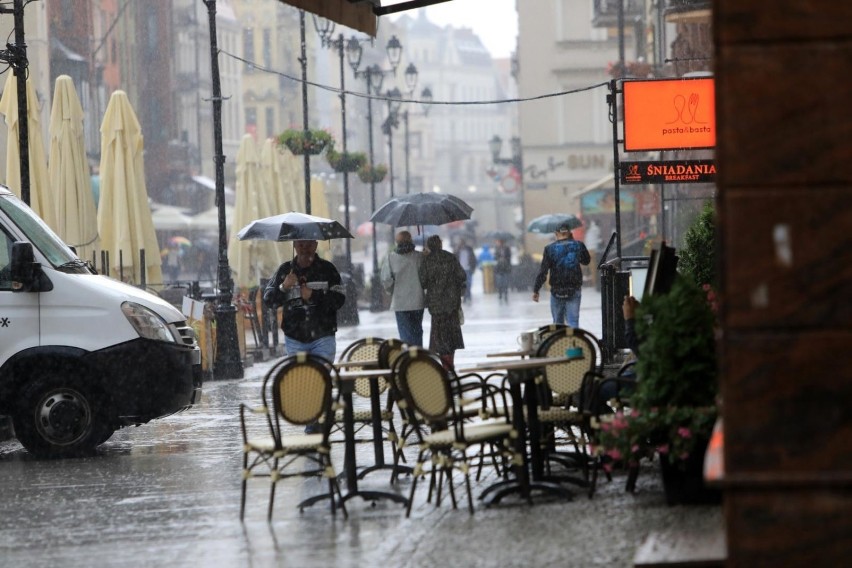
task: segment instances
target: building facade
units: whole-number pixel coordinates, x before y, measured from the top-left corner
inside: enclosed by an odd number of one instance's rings
[[[513,128],[517,109],[515,104],[457,104],[462,102],[495,101],[507,99],[513,92],[513,82],[508,64],[496,62],[475,33],[468,28],[442,27],[430,22],[422,9],[415,17],[403,16],[397,23],[405,32],[407,61],[415,64],[420,74],[415,99],[424,87],[430,88],[435,102],[457,103],[430,105],[428,114],[424,116],[422,109],[410,108],[410,146],[412,170],[411,192],[428,191],[451,193],[467,201],[474,209],[472,216],[478,234],[497,229],[520,232],[520,193],[508,166],[493,164],[488,141],[496,135],[507,141],[518,134]]]

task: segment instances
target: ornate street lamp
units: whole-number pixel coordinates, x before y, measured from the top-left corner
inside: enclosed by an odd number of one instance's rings
[[[204,0],[208,10],[210,38],[213,120],[215,152],[215,193],[218,210],[218,227],[219,231],[218,250],[218,293],[216,298],[215,319],[217,328],[216,341],[216,354],[213,367],[214,377],[219,379],[243,378],[243,368],[240,356],[236,324],[236,307],[232,304],[233,284],[227,254],[227,238],[225,212],[224,177],[224,166],[225,158],[223,150],[221,108],[222,104],[216,29],[216,0]]]
[[[405,176],[406,194],[410,194],[410,142],[409,119],[409,111],[405,109],[402,113],[404,128],[404,132],[405,146],[404,150],[405,158]],[[426,86],[421,92],[420,100],[423,105],[423,109],[422,113],[424,117],[428,115],[433,97],[431,90]],[[410,85],[409,93],[413,93],[416,84],[416,80]]]
[[[358,70],[363,52],[360,42],[347,42],[347,57],[356,77],[362,77],[366,79],[368,99],[368,116],[369,166],[373,168],[375,159],[374,152],[372,96],[380,94],[384,76],[388,74],[395,74],[402,55],[402,46],[397,37],[393,36],[387,43],[386,52],[391,69],[383,70],[379,65],[375,64],[368,66],[363,70]],[[372,258],[371,295],[371,311],[377,312],[383,310],[383,300],[379,273],[377,243],[377,232],[374,228],[372,235]],[[376,187],[375,176],[370,176],[371,211],[376,211]]]

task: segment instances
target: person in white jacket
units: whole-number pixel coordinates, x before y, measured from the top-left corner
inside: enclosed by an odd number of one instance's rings
[[[400,340],[410,346],[423,346],[423,331],[422,324],[424,312],[424,295],[418,274],[423,255],[415,249],[410,231],[400,231],[396,236],[396,248],[387,255],[382,267],[381,274],[382,285],[391,296],[390,309],[395,312]]]

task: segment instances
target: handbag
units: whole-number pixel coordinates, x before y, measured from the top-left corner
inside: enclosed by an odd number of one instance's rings
[[[390,296],[394,295],[393,294],[395,283],[395,273],[394,273],[391,261],[390,252],[386,259],[391,276],[391,280],[390,283],[383,286],[386,293]]]

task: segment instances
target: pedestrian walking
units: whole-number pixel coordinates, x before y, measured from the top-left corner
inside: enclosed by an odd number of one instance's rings
[[[551,293],[551,310],[553,322],[566,324],[571,327],[579,327],[579,314],[583,279],[581,266],[590,264],[590,256],[583,242],[573,239],[569,223],[562,223],[555,232],[556,240],[545,247],[541,264],[533,286],[532,301],[539,302],[539,292],[549,274]]]
[[[177,246],[171,245],[160,253],[163,260],[163,271],[167,274],[171,281],[177,281],[180,275],[181,269],[182,250]]]
[[[396,236],[396,246],[387,256],[381,270],[381,282],[386,291],[392,295],[390,309],[395,312],[399,336],[402,342],[410,346],[422,346],[423,342],[422,322],[424,313],[424,295],[419,276],[422,257],[421,253],[415,249],[411,233],[407,231],[400,231]]]
[[[467,279],[464,269],[456,256],[442,249],[440,236],[434,235],[427,239],[428,252],[424,252],[419,272],[420,282],[425,294],[425,304],[431,316],[430,350],[438,354],[445,369],[454,373],[454,352],[464,347],[460,316],[462,300],[465,290]]]
[[[303,352],[322,357],[329,361],[334,361],[336,353],[337,312],[345,302],[344,290],[339,272],[332,263],[322,259],[316,254],[317,240],[296,240],[294,246],[295,258],[282,264],[264,290],[263,301],[272,308],[283,307],[282,329],[284,333],[286,354],[290,356]],[[318,424],[308,424],[305,429],[305,433],[316,433]]]
[[[509,299],[508,295],[509,287],[509,282],[512,268],[511,261],[511,251],[510,247],[506,245],[502,239],[498,239],[495,244],[494,257],[495,262],[494,271],[495,284],[498,294],[498,302],[504,302],[508,304]]]
[[[472,281],[477,265],[477,261],[475,253],[472,247],[463,239],[460,241],[455,253],[461,265],[466,276],[466,287],[464,293],[464,303],[471,303],[472,299],[471,293]]]
[[[597,287],[598,275],[596,268],[597,260],[597,255],[602,243],[601,231],[599,226],[596,221],[592,220],[589,225],[585,234],[584,243],[589,253],[591,260],[589,270],[591,282]]]

